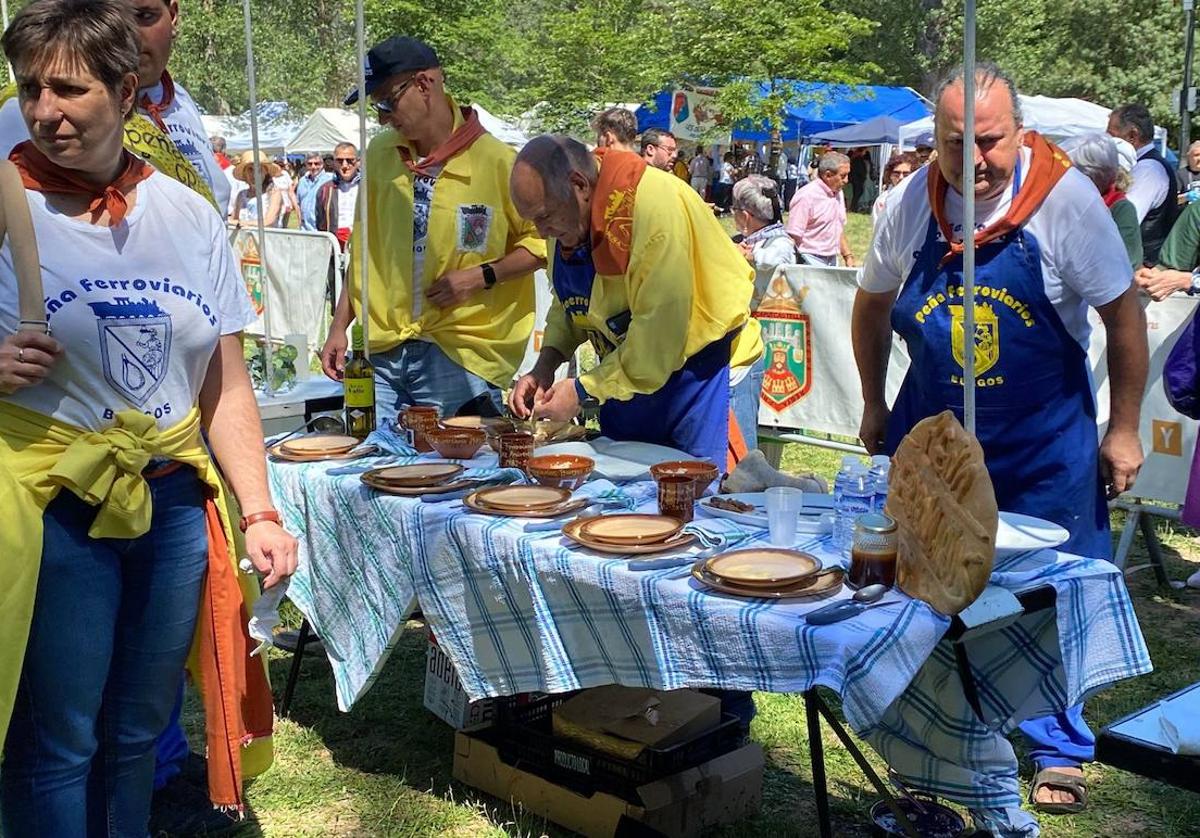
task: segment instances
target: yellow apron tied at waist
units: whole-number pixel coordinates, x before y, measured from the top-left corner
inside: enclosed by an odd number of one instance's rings
[[[43,516],[46,508],[63,488],[98,509],[89,533],[90,537],[132,539],[149,532],[152,516],[151,492],[142,472],[153,456],[167,458],[193,467],[201,481],[210,489],[227,545],[235,545],[221,482],[202,439],[199,410],[195,408],[178,424],[160,431],[153,418],[131,408],[117,414],[113,425],[103,431],[85,430],[0,399],[0,507],[6,517],[0,533],[0,641],[0,754],[11,718],[33,614],[43,545]],[[257,773],[270,763],[270,734],[259,722],[255,746],[242,755],[249,773]],[[232,669],[227,650],[222,667],[208,667],[209,679],[225,680]],[[223,797],[236,796],[237,801],[214,801],[240,807],[240,775],[235,793],[225,781]],[[237,693],[236,685],[215,683],[201,687]],[[206,585],[211,593],[213,573],[211,563]],[[205,618],[203,613],[197,631],[197,642]],[[228,552],[230,562],[237,562],[231,548]]]

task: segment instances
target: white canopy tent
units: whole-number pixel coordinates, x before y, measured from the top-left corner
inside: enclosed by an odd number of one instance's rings
[[[307,119],[292,138],[285,143],[287,153],[330,152],[338,143],[347,142],[360,146],[359,115],[352,111],[336,108],[317,108]],[[530,138],[514,125],[492,114],[480,105],[473,104],[485,129],[503,142],[520,149]],[[367,135],[372,136],[380,130],[381,126],[370,126]]]
[[[1037,131],[1051,140],[1059,140],[1069,137],[1106,131],[1110,109],[1078,98],[1057,98],[1038,95],[1034,96],[1019,95],[1024,126]],[[899,148],[909,151],[919,145],[933,145],[934,119],[930,116],[901,126],[899,130]],[[1156,126],[1156,137],[1161,145],[1165,140],[1165,129]]]

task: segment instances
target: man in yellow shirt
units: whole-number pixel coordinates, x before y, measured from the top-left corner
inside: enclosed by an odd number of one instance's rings
[[[500,388],[509,384],[523,355],[534,320],[533,272],[545,263],[545,241],[514,210],[507,185],[515,152],[485,131],[474,108],[460,108],[446,93],[439,60],[431,47],[411,37],[392,37],[368,51],[365,92],[386,129],[372,140],[365,155],[368,241],[368,334],[376,378],[376,405],[378,421],[392,420],[404,404],[433,404],[445,414],[499,415],[502,408]],[[351,238],[351,264],[321,358],[325,373],[336,380],[342,378],[348,325],[365,315],[360,310],[360,261],[364,256],[360,236]],[[358,100],[358,89],[345,99],[348,106]]]
[[[517,157],[511,181],[515,207],[547,237],[556,239],[552,269],[555,298],[548,316],[541,354],[533,370],[515,384],[509,406],[517,416],[574,417],[589,398],[599,402],[601,430],[607,437],[666,444],[723,466],[727,463],[731,433],[729,367],[752,363],[763,353],[759,329],[749,312],[754,273],[703,201],[687,184],[629,152],[605,150],[598,161],[581,143],[563,136],[547,135],[533,139]],[[554,373],[584,340],[590,340],[601,359],[596,367],[576,378],[554,384]]]

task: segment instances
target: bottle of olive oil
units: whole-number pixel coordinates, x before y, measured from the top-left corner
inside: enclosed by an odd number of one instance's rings
[[[352,339],[352,355],[346,364],[343,376],[346,432],[362,441],[375,429],[376,421],[374,378],[374,368],[365,355],[363,331],[361,324],[354,324],[351,331]]]

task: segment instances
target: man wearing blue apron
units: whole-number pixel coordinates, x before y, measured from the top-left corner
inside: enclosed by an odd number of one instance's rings
[[[514,204],[546,237],[556,239],[551,271],[555,291],[538,362],[514,387],[509,404],[515,415],[570,419],[591,399],[599,403],[601,432],[610,438],[662,444],[726,466],[731,435],[729,367],[756,361],[763,351],[757,323],[748,316],[754,274],[699,196],[682,181],[648,166],[631,152],[605,151],[600,168],[584,146],[565,137],[543,136],[531,141],[518,157],[512,180]],[[586,339],[595,348],[600,363],[577,378],[554,383],[554,373]]]
[[[1071,533],[1062,551],[1095,558],[1111,557],[1106,499],[1131,488],[1142,460],[1137,424],[1147,365],[1145,325],[1120,236],[1095,187],[1069,164],[1062,152],[1032,132],[1022,132],[1015,90],[996,67],[977,71],[975,183],[977,214],[974,325],[976,427],[1000,510],[1026,513],[1058,523]],[[936,115],[938,160],[908,180],[884,210],[862,276],[853,316],[853,343],[866,403],[860,435],[869,452],[893,453],[903,436],[921,419],[951,408],[962,420],[965,339],[961,218],[963,90],[961,74],[940,89]],[[1074,812],[1087,802],[1081,764],[1092,759],[1094,740],[1077,707],[1022,723],[1037,770],[1030,799],[1043,812]],[[1098,445],[1096,412],[1086,354],[1089,306],[1097,309],[1107,332],[1112,417],[1103,443]],[[892,330],[903,338],[912,363],[890,414],[883,393]]]

